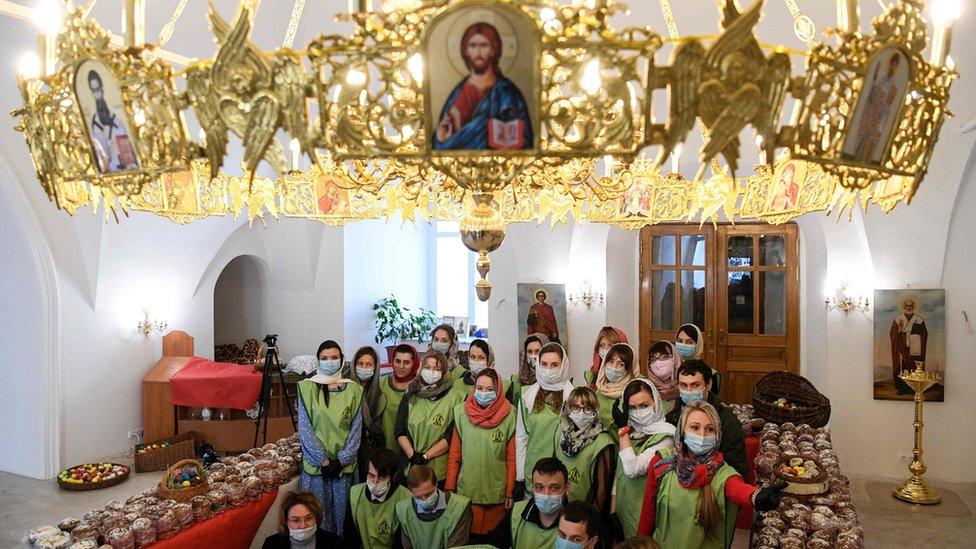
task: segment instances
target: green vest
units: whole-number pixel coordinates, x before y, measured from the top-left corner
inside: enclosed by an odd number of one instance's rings
[[[352,486],[350,493],[350,505],[353,519],[362,541],[363,547],[371,549],[392,548],[394,544],[394,536],[398,524],[395,515],[395,505],[399,502],[412,500],[410,491],[399,485],[391,484],[392,494],[389,494],[386,500],[380,503],[376,503],[370,500],[365,482]]]
[[[616,400],[606,396],[597,391],[596,392],[598,407],[597,414],[603,421],[608,430],[615,435],[619,427],[614,423],[614,419],[612,413],[613,406]]]
[[[344,447],[349,437],[353,420],[356,414],[361,409],[363,394],[362,387],[355,383],[345,383],[342,391],[329,392],[329,404],[326,408],[324,397],[315,382],[307,379],[298,382],[298,392],[312,425],[318,443],[332,460]],[[303,458],[303,470],[310,475],[319,475],[321,471],[321,464],[313,463]],[[355,469],[356,464],[354,460],[342,470],[344,474],[352,473]]]
[[[398,502],[395,506],[396,519],[413,546],[419,549],[447,548],[449,538],[470,507],[470,501],[461,494],[448,494],[446,508],[441,516],[431,521],[424,521],[419,518],[412,497]]]
[[[380,423],[384,439],[384,447],[396,452],[400,450],[395,434],[395,430],[396,418],[399,406],[405,392],[396,389],[392,386],[393,380],[392,375],[380,379],[380,385],[381,393],[379,406],[382,412],[374,412],[380,415],[381,419]]]
[[[522,385],[518,373],[511,376],[509,383],[512,388],[512,398],[509,400],[514,404],[520,401]]]
[[[525,478],[530,479],[532,470],[538,460],[547,457],[551,457],[555,455],[552,443],[554,435],[560,428],[560,418],[558,412],[554,412],[547,403],[539,412],[532,412],[531,408],[527,408],[521,395],[519,395],[519,404],[522,408],[523,423],[527,436],[527,444],[523,469]]]
[[[461,466],[457,484],[457,492],[469,498],[474,504],[483,505],[499,504],[504,502],[507,477],[507,445],[514,435],[516,415],[512,410],[497,427],[487,429],[474,425],[465,412],[463,403],[456,406],[454,411],[455,425],[461,441]]]
[[[598,374],[594,374],[588,367],[584,374],[584,379],[586,386],[591,387],[594,385]]]
[[[646,473],[637,478],[630,478],[624,472],[622,461],[618,455],[615,477],[616,497],[616,511],[622,526],[625,539],[636,536],[647,479]],[[635,454],[639,456],[643,451],[669,437],[663,433],[646,437],[642,440],[632,440],[632,446]]]
[[[439,440],[444,439],[448,428],[454,420],[454,407],[463,400],[463,395],[452,389],[436,400],[418,397],[415,402],[409,404],[407,422],[408,432],[416,452],[423,453],[436,444]],[[439,482],[446,477],[448,453],[444,453],[440,456],[431,460],[428,464],[434,471]]]
[[[695,523],[695,511],[698,500],[698,489],[686,489],[680,486],[675,471],[669,471],[660,479],[656,499],[656,509],[654,539],[661,545],[662,549],[691,547],[707,549],[727,549],[731,544],[734,532],[738,506],[725,498],[724,488],[727,478],[739,475],[731,466],[724,464],[716,473],[710,486],[713,491],[719,512],[717,521],[716,540],[706,540],[703,529]]]
[[[454,381],[452,385],[453,389],[467,396],[472,396],[474,391],[474,384],[470,385],[466,384],[462,376],[460,374]],[[509,385],[509,381],[506,379],[502,379],[502,394],[496,396],[501,397],[505,397],[505,393],[507,392]]]
[[[568,496],[570,501],[580,500],[589,502],[592,483],[593,472],[598,456],[606,447],[615,445],[614,439],[609,433],[604,432],[597,436],[595,440],[584,448],[574,457],[567,456],[560,446],[562,438],[562,429],[561,427],[554,432],[554,452],[556,456],[566,467],[568,472],[569,488]]]
[[[528,499],[514,504],[511,511],[511,523],[512,549],[544,549],[554,547],[558,531],[558,520],[550,529],[544,529],[533,523],[522,518],[526,506],[530,503]]]

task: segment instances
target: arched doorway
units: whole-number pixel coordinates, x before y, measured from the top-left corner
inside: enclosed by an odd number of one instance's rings
[[[215,282],[214,293],[214,341],[215,347],[232,344],[241,347],[247,339],[252,338],[260,341],[265,335],[268,321],[267,310],[267,278],[266,265],[259,258],[249,255],[234,257],[223,269]]]

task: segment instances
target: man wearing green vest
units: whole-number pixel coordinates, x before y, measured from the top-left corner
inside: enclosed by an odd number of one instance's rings
[[[371,549],[389,549],[401,547],[397,520],[395,514],[395,505],[402,501],[410,501],[411,495],[407,489],[393,482],[399,468],[397,454],[390,449],[380,448],[373,452],[368,462],[366,482],[352,486],[346,517],[350,517],[352,524],[347,526],[344,531],[344,536],[347,547],[361,547]]]
[[[509,513],[509,517],[501,522],[489,535],[486,541],[497,548],[538,549],[552,547],[556,544],[560,513],[566,501],[569,486],[567,469],[561,461],[553,456],[538,460],[532,470],[531,480],[532,498],[515,503]]]
[[[405,549],[426,549],[460,547],[468,543],[472,517],[469,499],[461,495],[446,492],[437,488],[437,479],[433,470],[427,465],[412,465],[407,475],[407,487],[412,494],[412,498],[400,501],[395,505],[395,514],[401,530],[401,542]]]
[[[392,450],[399,450],[395,432],[395,425],[400,403],[410,384],[414,379],[420,367],[420,359],[417,351],[412,345],[401,343],[395,347],[392,368],[392,375],[384,378],[376,378],[380,383],[381,394],[380,405],[383,411],[379,412],[385,447]]]
[[[560,514],[556,547],[560,549],[600,549],[605,546],[599,536],[601,531],[600,514],[594,506],[584,501],[572,501],[563,508]]]

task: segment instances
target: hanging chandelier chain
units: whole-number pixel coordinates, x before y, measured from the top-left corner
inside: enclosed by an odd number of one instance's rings
[[[295,0],[294,4],[284,39],[282,45],[285,48],[292,48],[303,13],[305,5],[305,0]]]
[[[171,38],[175,30],[175,27],[183,12],[189,0],[180,0],[173,14],[167,22],[162,28],[157,39],[157,48],[149,53],[150,62],[155,60],[158,51],[162,50]]]
[[[785,0],[788,9],[794,20],[794,33],[800,40],[805,42],[810,49],[816,44],[815,37],[816,27],[811,18],[807,15],[803,14],[798,5],[796,0]]]

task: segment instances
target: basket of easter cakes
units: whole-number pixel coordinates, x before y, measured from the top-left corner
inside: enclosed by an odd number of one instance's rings
[[[160,498],[175,500],[182,503],[188,502],[197,496],[205,494],[211,489],[203,464],[195,459],[185,459],[175,463],[168,468],[158,485],[158,494]]]

